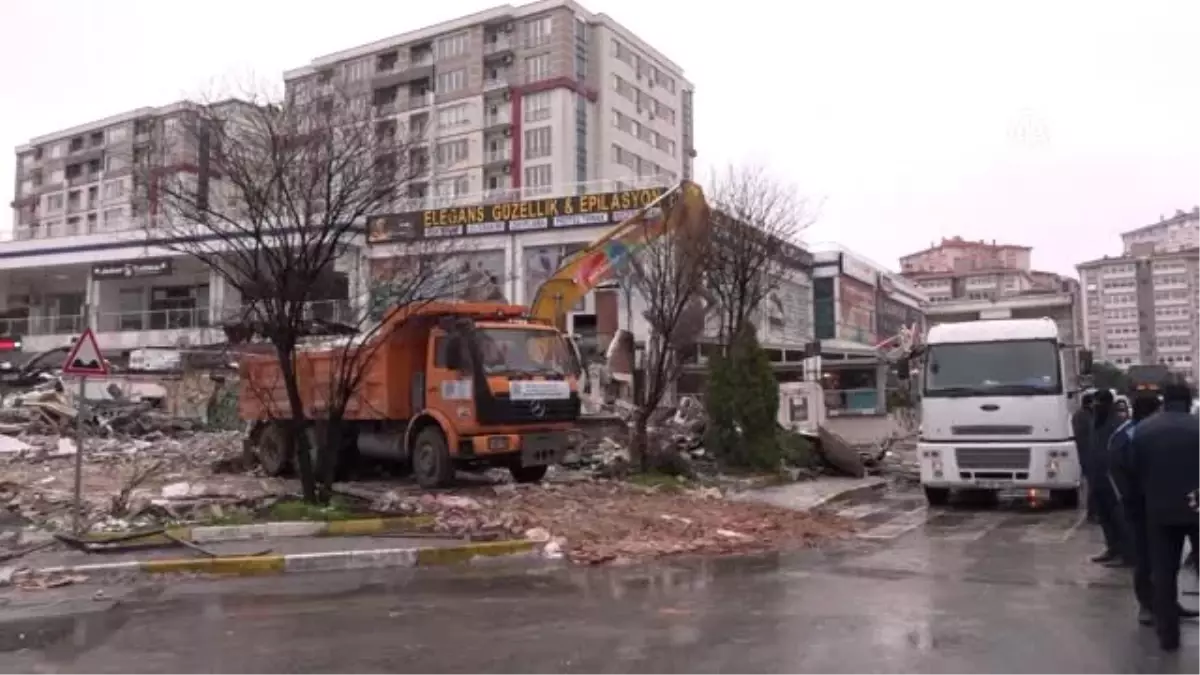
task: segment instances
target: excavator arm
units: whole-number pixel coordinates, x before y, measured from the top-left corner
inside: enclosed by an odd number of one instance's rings
[[[610,280],[631,261],[638,251],[662,237],[679,231],[697,229],[707,223],[709,210],[701,188],[691,181],[683,181],[661,195],[565,261],[553,276],[539,287],[530,305],[530,317],[551,323],[560,330],[566,331],[566,308],[572,307],[598,285]],[[662,211],[661,217],[650,215],[656,208]]]

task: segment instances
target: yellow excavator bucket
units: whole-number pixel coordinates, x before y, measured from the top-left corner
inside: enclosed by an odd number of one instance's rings
[[[679,232],[696,231],[708,222],[709,210],[701,188],[691,181],[684,181],[615,226],[608,232],[566,260],[554,275],[539,287],[530,306],[530,314],[533,318],[549,322],[561,330],[566,330],[566,309],[574,306],[597,285],[608,280],[644,247],[663,236]],[[661,209],[662,216],[647,217],[656,207]]]

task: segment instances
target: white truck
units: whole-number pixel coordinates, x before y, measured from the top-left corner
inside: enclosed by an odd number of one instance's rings
[[[921,431],[917,449],[923,487],[929,505],[945,505],[952,489],[993,491],[1024,490],[1048,491],[1052,503],[1070,507],[1078,505],[1081,470],[1072,431],[1071,416],[1078,404],[1079,390],[1076,372],[1090,372],[1091,354],[1060,342],[1056,323],[1048,318],[1031,319],[983,320],[932,326],[920,350]]]

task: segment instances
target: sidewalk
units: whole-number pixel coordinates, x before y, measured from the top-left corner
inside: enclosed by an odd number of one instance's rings
[[[886,480],[879,477],[851,478],[839,477],[822,477],[812,480],[747,491],[736,494],[733,498],[740,501],[748,501],[767,504],[796,511],[812,511],[832,502],[865,497],[886,488]]]
[[[141,575],[170,573],[252,575],[394,567],[411,567],[463,563],[482,557],[537,554],[538,545],[526,540],[484,541],[436,537],[419,537],[382,533],[371,536],[282,537],[206,543],[201,546],[214,556],[183,546],[168,546],[120,552],[90,553],[73,549],[61,544],[51,549],[35,552],[1,566],[33,571],[35,576],[46,577],[80,575],[91,581],[108,580],[127,580]]]

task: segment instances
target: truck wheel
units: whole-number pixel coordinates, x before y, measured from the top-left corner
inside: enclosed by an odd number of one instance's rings
[[[291,471],[291,458],[283,425],[276,423],[269,423],[258,435],[255,452],[259,463],[268,476],[283,476]]]
[[[949,502],[950,490],[946,488],[925,487],[924,491],[927,502],[930,506],[944,506]]]
[[[1058,507],[1066,509],[1074,509],[1079,507],[1079,491],[1076,489],[1064,489],[1062,490],[1051,490],[1050,495],[1051,504]]]
[[[515,482],[520,483],[535,483],[541,481],[546,475],[548,468],[546,465],[536,466],[526,466],[512,465],[508,468]]]
[[[423,489],[443,487],[451,483],[455,473],[454,465],[449,453],[446,440],[440,429],[431,425],[422,430],[417,436],[411,454],[413,472],[417,482]]]

